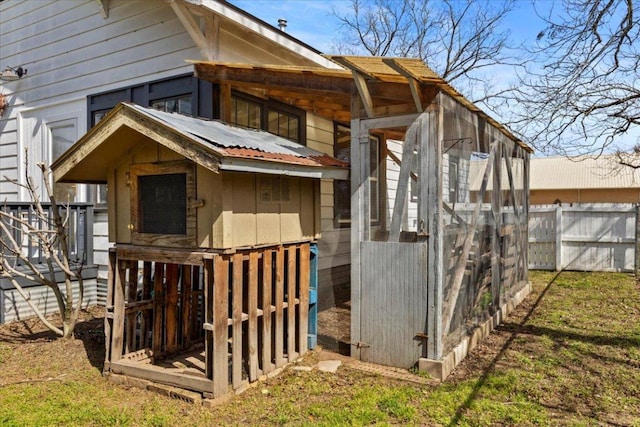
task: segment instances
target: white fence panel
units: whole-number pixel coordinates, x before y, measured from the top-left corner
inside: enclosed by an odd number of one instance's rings
[[[564,269],[583,271],[634,271],[635,263],[636,233],[636,205],[606,205],[595,205],[553,206],[534,206],[530,208],[529,223],[529,269],[559,270]]]

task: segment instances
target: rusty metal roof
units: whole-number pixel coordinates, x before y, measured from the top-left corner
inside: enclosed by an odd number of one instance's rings
[[[175,113],[168,113],[130,103],[121,103],[116,107],[56,161],[52,165],[55,181],[105,183],[108,167],[135,147],[140,137],[148,138],[211,170],[228,170],[320,178],[348,179],[348,164],[318,151],[264,131],[240,128],[217,121],[191,117]]]

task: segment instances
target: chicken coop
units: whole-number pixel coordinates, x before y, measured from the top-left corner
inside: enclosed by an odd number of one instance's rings
[[[106,346],[105,375],[117,380],[150,387],[161,385],[193,391],[205,397],[216,397],[238,390],[305,354],[314,339],[309,337],[310,282],[314,266],[315,241],[320,237],[319,202],[320,178],[346,179],[348,171],[345,163],[272,134],[121,103],[52,165],[56,182],[107,183],[109,240],[115,242],[109,253],[109,272],[105,324]]]
[[[348,338],[352,356],[366,361],[406,368],[416,366],[441,379],[529,292],[527,265],[528,168],[531,149],[508,130],[462,96],[420,60],[404,58],[330,56],[342,69],[252,65],[214,62],[195,62],[197,77],[234,88],[259,90],[262,95],[291,104],[336,123],[335,150],[343,150],[350,162],[351,184],[340,189],[350,198],[351,268],[351,319]]]

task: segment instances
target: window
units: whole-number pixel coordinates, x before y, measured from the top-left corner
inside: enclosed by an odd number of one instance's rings
[[[200,80],[189,74],[127,87],[99,94],[91,95],[87,98],[88,109],[88,129],[96,124],[114,107],[121,102],[133,102],[141,106],[150,107],[167,112],[176,112],[182,114],[201,117],[213,118],[215,114],[213,108],[213,84],[209,82]],[[106,205],[107,199],[107,187],[103,185],[95,185],[91,191],[91,200],[97,205]]]
[[[307,122],[304,111],[282,104],[250,97],[246,95],[237,93],[233,93],[231,99],[231,123],[241,127],[266,130],[271,133],[301,144],[306,145],[306,137],[303,124]]]
[[[139,204],[138,208],[139,214],[139,231],[143,233],[186,235],[186,173],[179,174],[145,175],[138,177]]]
[[[195,183],[193,163],[186,161],[169,162],[146,164],[135,164],[130,167],[132,241],[136,244],[148,244],[172,246],[191,246],[195,245],[196,224],[195,207],[190,206],[189,202],[195,200]]]
[[[191,95],[183,95],[183,96],[154,101],[151,103],[151,107],[158,110],[166,112],[173,112],[190,116],[192,115],[192,99]]]
[[[379,223],[380,217],[380,205],[381,201],[380,192],[379,168],[380,158],[380,137],[372,135],[370,137],[369,163],[370,171],[369,181],[370,189],[370,220],[373,225]],[[347,180],[334,180],[334,216],[338,226],[345,227],[350,226],[351,204],[351,183]],[[334,148],[334,157],[350,163],[350,147],[351,133],[348,127],[340,125],[336,125],[334,135],[335,139]]]
[[[71,119],[54,122],[47,123],[50,133],[51,155],[51,162],[56,160],[69,148],[74,144],[77,138],[77,123],[76,119]],[[54,196],[58,202],[65,203],[68,201],[78,201],[79,196],[78,191],[78,184],[74,184],[54,183],[53,188]]]

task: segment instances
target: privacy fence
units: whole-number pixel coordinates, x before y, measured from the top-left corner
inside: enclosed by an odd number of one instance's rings
[[[531,206],[529,216],[529,269],[552,270],[605,271],[634,272],[638,267],[637,257],[640,253],[637,249],[640,241],[640,224],[639,217],[640,207],[632,204],[583,204],[570,206],[551,205]]]

